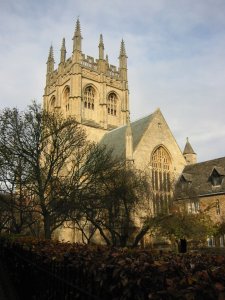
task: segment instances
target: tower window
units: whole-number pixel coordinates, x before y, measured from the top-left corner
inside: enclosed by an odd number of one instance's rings
[[[90,110],[94,110],[94,104],[95,92],[93,87],[89,86],[85,89],[84,94],[84,107],[90,109]]]
[[[108,114],[114,116],[118,115],[117,114],[117,97],[115,93],[110,93],[107,100],[107,106]]]
[[[56,99],[54,95],[50,100],[49,106],[49,110],[50,112],[54,112],[54,111],[56,104]]]
[[[64,99],[65,110],[68,111],[69,111],[70,108],[69,103],[70,90],[71,89],[67,86],[65,90],[64,89],[63,101]]]

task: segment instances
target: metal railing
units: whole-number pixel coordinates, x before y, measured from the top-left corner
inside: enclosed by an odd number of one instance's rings
[[[12,249],[1,246],[0,255],[1,259],[8,270],[13,283],[18,293],[21,300],[70,300],[74,299],[89,300],[94,300],[103,299],[100,294],[100,291],[96,289],[96,282],[87,274],[86,279],[81,269],[75,269],[74,266],[67,263],[66,259],[62,262],[51,261],[45,262],[42,256],[39,258],[30,251],[25,251],[20,247]]]

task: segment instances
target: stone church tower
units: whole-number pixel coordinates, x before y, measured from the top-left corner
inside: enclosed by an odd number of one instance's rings
[[[183,153],[179,147],[160,109],[138,120],[130,122],[129,97],[127,71],[127,58],[124,41],[122,39],[119,55],[119,68],[110,65],[104,51],[103,37],[100,35],[99,46],[99,57],[95,59],[82,53],[82,40],[80,23],[77,19],[73,41],[73,52],[70,58],[66,58],[66,51],[65,38],[62,43],[59,67],[55,69],[53,51],[53,47],[50,48],[47,64],[46,84],[44,94],[44,110],[61,112],[64,117],[74,117],[86,131],[88,139],[110,148],[114,156],[145,172],[151,185],[151,200],[146,208],[145,212],[150,210],[152,215],[163,213],[169,213],[172,206],[174,186],[186,165],[196,163],[196,156],[188,140]],[[79,241],[74,231],[67,230],[61,229],[60,235],[64,240]],[[139,220],[142,220],[143,209],[135,215],[141,214]]]
[[[127,73],[127,58],[124,41],[121,42],[119,57],[119,68],[109,64],[107,54],[105,56],[103,38],[100,34],[99,46],[99,56],[97,60],[82,53],[82,40],[80,23],[77,19],[73,40],[73,52],[71,58],[66,58],[66,52],[65,39],[63,39],[61,49],[60,62],[56,70],[54,64],[53,48],[51,45],[47,65],[46,85],[44,95],[44,109],[48,111],[56,111],[61,112],[64,117],[75,117],[76,119],[86,131],[88,139],[99,143],[113,150],[114,155],[130,164],[134,164],[139,169],[144,170],[150,176],[154,197],[153,202],[153,209],[154,213],[160,213],[164,208],[169,209],[170,204],[172,197],[172,186],[179,177],[186,164],[196,163],[196,156],[189,142],[187,142],[184,152],[182,153],[167,123],[159,109],[152,113],[134,122],[130,122],[129,113],[129,97]]]
[[[105,56],[103,38],[100,34],[99,47],[99,56],[97,60],[82,53],[82,40],[80,23],[77,19],[73,40],[73,52],[71,58],[66,58],[66,53],[65,38],[62,42],[60,62],[56,70],[54,64],[53,48],[51,45],[47,63],[47,67],[46,84],[44,94],[44,108],[48,111],[57,111],[62,113],[65,117],[70,116],[75,117],[78,122],[84,127],[90,140],[99,141],[105,133],[122,125],[126,125],[129,119],[129,98],[127,74],[127,59],[124,42],[122,39],[119,56],[119,68],[109,64],[107,54]]]

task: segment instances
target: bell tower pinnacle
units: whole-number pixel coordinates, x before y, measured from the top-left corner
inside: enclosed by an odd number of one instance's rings
[[[53,46],[51,45],[50,47],[49,54],[47,62],[47,74],[52,73],[54,70],[54,59],[53,50]]]
[[[119,64],[120,76],[122,80],[127,81],[127,57],[126,53],[124,40],[122,39],[121,43],[119,59]]]
[[[60,63],[64,64],[66,60],[66,51],[65,42],[65,38],[63,38],[62,43],[61,52],[61,56]]]
[[[99,48],[99,56],[98,65],[98,69],[100,73],[105,73],[106,71],[106,60],[104,58],[104,48],[103,37],[101,33],[100,35]]]
[[[81,45],[82,39],[81,32],[80,23],[79,19],[77,19],[75,30],[73,38],[73,52],[78,51],[80,51],[81,53],[82,49]]]
[[[100,36],[99,47],[98,45],[99,49],[99,59],[103,60],[104,58],[104,48],[103,37],[101,33]]]

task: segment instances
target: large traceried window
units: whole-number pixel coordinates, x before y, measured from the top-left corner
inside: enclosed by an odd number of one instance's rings
[[[65,110],[68,111],[69,111],[70,108],[69,103],[70,90],[71,89],[67,86],[64,91],[63,94],[63,101],[65,106]]]
[[[111,115],[116,116],[117,114],[117,97],[115,93],[113,92],[109,94],[108,97],[107,102],[107,106],[108,114]]]
[[[93,87],[91,86],[89,86],[85,89],[84,94],[84,107],[89,109],[94,110],[94,105],[95,95],[95,91]]]
[[[151,160],[152,172],[152,177],[153,199],[154,214],[164,213],[168,213],[170,208],[172,192],[171,180],[172,178],[171,173],[171,169],[172,165],[170,157],[168,153],[164,147],[160,146],[153,152]]]

